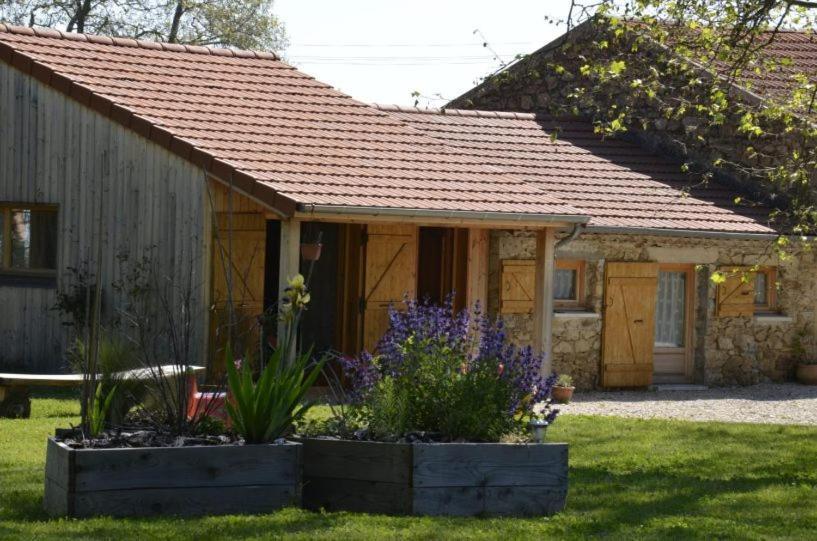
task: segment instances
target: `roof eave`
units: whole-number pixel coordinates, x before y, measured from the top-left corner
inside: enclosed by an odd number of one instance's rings
[[[778,239],[782,234],[776,232],[762,233],[730,231],[682,229],[616,226],[598,226],[588,225],[585,230],[586,233],[605,234],[634,234],[660,236],[685,237],[729,239],[736,240],[759,240],[770,241]]]
[[[591,217],[582,215],[529,213],[494,212],[425,209],[360,206],[320,205],[298,205],[294,218],[307,219],[318,219],[338,221],[392,221],[396,220],[416,222],[502,227],[507,228],[566,227],[572,224],[586,224]]]

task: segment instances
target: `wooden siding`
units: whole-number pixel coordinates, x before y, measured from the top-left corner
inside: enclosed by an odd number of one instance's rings
[[[105,284],[119,277],[120,268],[116,254],[126,249],[133,257],[140,256],[148,247],[155,246],[154,259],[168,275],[177,276],[192,270],[195,282],[200,284],[209,281],[209,265],[205,265],[207,249],[204,173],[191,164],[4,63],[0,63],[0,201],[59,204],[58,274],[57,288],[68,278],[67,267],[95,259],[98,222],[101,212],[103,252],[102,271]],[[0,285],[0,345],[0,364],[39,372],[63,369],[61,351],[68,337],[57,313],[51,310],[56,300],[56,289]],[[106,310],[110,313],[117,301],[110,292],[105,292]],[[200,291],[195,291],[198,306],[203,308]],[[196,345],[205,343],[202,335],[196,339]],[[203,333],[205,321],[195,332]]]

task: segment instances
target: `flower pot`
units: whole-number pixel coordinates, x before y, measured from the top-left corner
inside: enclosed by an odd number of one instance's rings
[[[280,508],[301,503],[301,467],[302,447],[299,443],[171,447],[73,449],[54,438],[49,438],[46,458],[44,507],[51,516],[87,517],[100,515],[121,517],[160,515],[196,516],[222,514],[268,513]]]
[[[311,438],[301,439],[304,455],[304,506],[311,510],[345,511],[410,515],[477,516],[486,515],[541,516],[553,514],[564,509],[568,487],[568,445],[564,443],[398,443]]]
[[[817,385],[817,364],[797,364],[796,377],[799,382],[808,385]]]
[[[553,402],[561,404],[568,404],[572,398],[575,387],[571,386],[571,387],[554,386],[551,391],[551,395]]]
[[[322,243],[315,243],[309,244],[305,243],[301,245],[301,254],[302,258],[306,261],[318,261],[320,257],[322,248]]]

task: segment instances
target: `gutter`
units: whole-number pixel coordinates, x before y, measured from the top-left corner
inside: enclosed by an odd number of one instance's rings
[[[488,212],[448,210],[406,209],[387,207],[346,206],[324,205],[309,205],[299,204],[297,208],[300,212],[311,214],[334,214],[375,217],[379,216],[411,218],[424,218],[448,220],[498,221],[509,222],[515,222],[527,224],[563,222],[578,224],[583,224],[588,222],[591,217],[582,215],[536,214],[531,214],[504,212]]]
[[[661,236],[705,238],[717,238],[739,240],[777,240],[782,234],[774,233],[749,233],[718,231],[666,229],[657,228],[617,227],[605,226],[589,226],[585,229],[587,233],[609,234],[635,234]],[[791,238],[801,239],[803,237],[793,236]]]

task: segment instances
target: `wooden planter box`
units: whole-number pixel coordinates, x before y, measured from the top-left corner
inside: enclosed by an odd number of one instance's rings
[[[304,439],[304,506],[309,509],[341,510],[373,513],[459,516],[490,515],[536,516],[553,514],[564,509],[568,485],[568,445],[560,443],[528,444],[473,443],[411,444],[315,439]]]
[[[289,442],[283,445],[232,445],[165,448],[73,449],[49,437],[47,449],[44,506],[51,516],[84,517],[102,515],[121,516],[175,515],[186,516],[268,512],[285,506],[301,504],[301,444]]]

